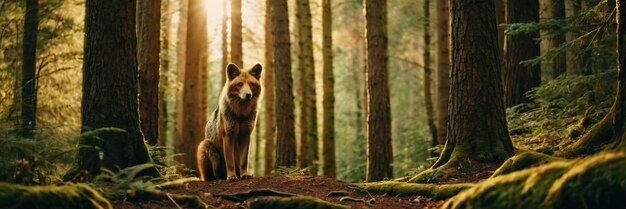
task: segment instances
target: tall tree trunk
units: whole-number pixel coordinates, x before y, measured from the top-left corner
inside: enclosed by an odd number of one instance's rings
[[[424,18],[425,19],[423,33],[424,31],[424,47],[423,51],[424,67],[424,88],[425,104],[427,116],[427,122],[431,136],[431,145],[434,146],[438,144],[437,133],[437,128],[435,124],[434,117],[433,103],[431,90],[432,86],[432,77],[430,43],[431,41],[430,30],[431,32],[430,23],[430,0],[424,0],[423,6]]]
[[[443,153],[433,167],[443,169],[445,174],[454,175],[459,169],[459,164],[470,161],[488,163],[497,163],[502,162],[512,154],[514,149],[508,133],[505,114],[504,94],[500,66],[494,4],[494,0],[481,1],[465,0],[451,1],[452,27],[452,72],[450,104],[449,110],[450,120],[448,127],[448,137]]]
[[[436,51],[437,55],[437,71],[436,69],[437,76],[437,122],[438,134],[437,139],[439,144],[445,144],[447,135],[448,107],[450,87],[449,85],[450,75],[450,14],[449,7],[450,1],[437,0],[437,28],[436,33],[438,38]]]
[[[138,0],[138,11],[137,30],[138,42],[137,46],[138,50],[139,84],[139,106],[141,127],[147,142],[151,145],[156,145],[158,140],[159,100],[159,73],[160,29],[161,7],[161,0]]]
[[[575,56],[576,52],[580,51],[580,43],[574,43],[573,48],[567,51],[566,55],[567,63],[566,61],[567,69],[567,74],[570,75],[583,74],[582,69],[583,63],[578,60]],[[565,0],[565,12],[566,18],[570,19],[578,15],[581,10],[581,0]],[[576,31],[569,31],[566,35],[566,41],[569,42],[573,41],[581,35]]]
[[[82,116],[81,131],[83,133],[105,127],[119,128],[124,131],[96,131],[80,140],[80,144],[75,166],[64,178],[67,180],[72,179],[79,173],[85,173],[91,176],[97,175],[102,167],[113,171],[135,165],[151,162],[139,123],[137,91],[137,70],[136,51],[137,41],[135,31],[136,5],[134,1],[118,0],[88,0],[86,3],[85,44],[83,70],[83,92],[81,112]],[[151,168],[146,174],[159,175],[155,168]]]
[[[36,126],[37,95],[36,78],[36,65],[37,59],[36,55],[38,27],[39,23],[39,4],[38,0],[26,0],[26,9],[24,21],[24,32],[22,44],[23,48],[22,81],[22,89],[21,100],[22,104],[21,111],[21,128],[22,136],[26,138],[33,139],[34,137],[34,130]]]
[[[392,177],[393,174],[391,165],[393,160],[391,141],[391,124],[390,103],[388,83],[389,76],[388,61],[387,16],[387,0],[365,0],[365,13],[367,53],[367,77],[368,95],[367,99],[369,103],[367,111],[368,117],[368,124],[367,128],[368,138],[367,168],[366,181],[370,182]]]
[[[180,20],[177,33],[178,37],[177,50],[176,54],[177,62],[177,85],[182,86],[185,82],[186,61],[187,45],[187,32],[188,6],[189,0],[181,0],[178,2],[179,18]],[[173,143],[175,152],[180,152],[177,150],[182,150],[182,148],[179,149],[185,141],[185,138],[183,138],[183,132],[186,130],[184,121],[185,117],[184,108],[185,110],[184,101],[183,90],[179,89],[176,93],[176,100],[175,123],[175,138]]]
[[[261,172],[261,162],[260,153],[261,145],[260,147],[262,137],[261,134],[261,123],[262,121],[258,120],[260,121],[256,121],[253,137],[255,143],[254,146],[254,155],[250,155],[248,156],[253,156],[253,159],[249,160],[249,161],[253,162],[254,170],[254,174],[260,176]],[[261,111],[260,113],[260,110],[258,115],[263,115]]]
[[[323,176],[336,177],[335,154],[335,146],[334,144],[335,140],[334,131],[335,133],[334,106],[335,101],[334,92],[333,58],[332,37],[333,37],[332,30],[332,25],[331,0],[323,0],[322,5],[322,32],[323,38],[322,42],[323,52],[322,50],[323,58],[323,126],[323,147],[322,151],[323,161]]]
[[[276,152],[276,166],[281,166],[290,167],[296,165],[296,149],[294,127],[294,107],[293,84],[291,69],[289,26],[287,0],[271,0],[271,23],[273,34],[272,41],[274,54],[274,69],[276,81],[274,86],[276,102],[276,109],[275,113],[281,113],[276,116],[277,125]]]
[[[192,170],[196,170],[196,152],[198,144],[204,139],[204,128],[207,121],[207,101],[208,88],[207,81],[207,47],[208,43],[205,1],[201,0],[189,0],[188,4],[187,33],[187,41],[184,80],[182,93],[183,97],[183,116],[182,125],[183,131],[182,138],[178,140],[175,146],[177,153],[184,153],[178,160]]]
[[[242,0],[231,0],[231,62],[238,66],[243,67],[242,37]]]
[[[161,68],[159,86],[159,107],[158,138],[157,145],[162,146],[169,146],[167,141],[168,121],[168,110],[173,107],[168,106],[168,100],[167,95],[170,95],[171,71],[173,61],[171,57],[170,53],[174,47],[172,43],[176,36],[176,31],[173,30],[175,22],[171,21],[176,10],[174,2],[170,1],[165,1],[165,12],[162,16],[161,32],[163,39],[163,44],[161,45],[160,60]]]
[[[315,72],[313,52],[312,29],[311,13],[310,9],[309,0],[297,0],[296,7],[296,12],[299,37],[299,67],[301,88],[300,95],[302,97],[300,105],[301,110],[299,115],[301,142],[300,144],[299,167],[311,167],[310,174],[317,174],[317,165],[313,163],[318,161],[319,156],[318,139],[317,116],[315,78]]]
[[[500,56],[504,56],[505,42],[505,26],[502,25],[507,23],[507,15],[506,11],[507,3],[508,0],[496,0],[495,2],[496,20],[498,35],[498,47]]]
[[[564,149],[556,155],[561,156],[572,157],[591,154],[598,152],[604,149],[626,149],[625,131],[626,123],[624,110],[626,109],[626,90],[625,92],[626,73],[624,67],[624,63],[626,63],[626,28],[624,24],[626,21],[626,14],[624,14],[624,7],[626,4],[626,0],[617,0],[616,4],[617,36],[617,68],[618,74],[615,100],[611,109],[600,122],[593,126],[591,130],[577,141]]]
[[[545,0],[547,1],[542,1],[541,10],[544,11],[544,15],[541,19],[565,19],[565,11],[564,0]],[[550,61],[550,66],[552,73],[552,77],[555,78],[566,72],[567,67],[565,54],[560,54]],[[565,35],[557,35],[551,38],[544,38],[543,40],[548,42],[545,44],[546,50],[554,49],[560,47],[565,41]],[[548,29],[548,31],[542,31],[542,36],[546,36],[550,33],[555,33],[549,30],[556,30],[554,29]]]
[[[511,107],[523,103],[528,103],[532,101],[525,94],[533,88],[539,86],[541,82],[541,74],[539,65],[527,66],[520,64],[520,62],[534,58],[540,55],[540,45],[535,41],[539,36],[539,32],[528,34],[523,34],[512,36],[506,35],[506,44],[504,68],[504,77],[505,99],[507,107]],[[538,0],[508,0],[507,9],[507,19],[509,24],[514,23],[535,23],[539,21],[539,4]]]
[[[221,30],[222,46],[221,44],[222,55],[221,70],[225,71],[226,68],[229,63],[228,39],[228,26],[227,24],[228,16],[226,12],[224,12],[222,17]],[[226,81],[226,73],[220,73],[221,77],[221,84],[224,84]],[[224,11],[227,7],[227,0],[223,0],[223,5]]]
[[[265,113],[264,117],[265,141],[265,160],[264,167],[265,165],[264,174],[269,175],[274,168],[275,150],[274,152],[276,132],[276,114],[274,84],[274,74],[273,39],[271,20],[271,13],[270,0],[266,0],[265,29],[265,66],[263,82],[264,96],[264,102]]]

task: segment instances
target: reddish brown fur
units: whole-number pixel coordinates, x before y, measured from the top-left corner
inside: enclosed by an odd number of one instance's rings
[[[226,71],[228,80],[225,84],[220,97],[218,107],[214,112],[211,120],[207,122],[205,139],[199,145],[197,155],[199,172],[201,180],[224,179],[251,178],[252,176],[247,173],[248,150],[250,141],[250,135],[254,128],[256,120],[257,104],[261,91],[260,79],[262,67],[258,64],[248,71],[241,71],[235,64],[228,64]]]

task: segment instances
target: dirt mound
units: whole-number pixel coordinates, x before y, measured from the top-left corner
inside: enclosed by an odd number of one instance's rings
[[[397,197],[380,194],[361,194],[350,191],[345,187],[348,183],[331,178],[315,176],[274,176],[272,175],[243,180],[231,181],[225,181],[221,180],[205,182],[193,182],[189,184],[188,188],[184,189],[169,190],[167,191],[175,194],[192,194],[200,196],[207,204],[222,208],[238,208],[242,203],[230,201],[219,197],[215,197],[210,194],[228,194],[244,192],[249,190],[270,189],[279,192],[283,192],[306,196],[310,196],[322,199],[331,202],[349,206],[353,208],[382,208],[386,209],[399,208],[438,208],[444,201],[434,201],[428,198],[413,196]],[[120,201],[113,202],[114,208],[132,209],[139,208],[174,208],[178,207],[172,201],[165,200],[161,201],[130,202]],[[340,201],[341,197],[326,197],[332,191],[347,191],[350,197],[368,200],[373,198],[374,202],[371,206],[364,202],[346,201]]]

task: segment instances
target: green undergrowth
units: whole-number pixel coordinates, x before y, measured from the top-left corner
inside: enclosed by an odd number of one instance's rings
[[[619,206],[623,207],[623,198],[626,194],[626,154],[622,152],[609,152],[582,159],[552,162],[536,167],[522,170],[488,179],[477,184],[473,187],[462,192],[450,199],[444,204],[443,208],[483,208],[487,209],[496,208],[580,208],[612,208]]]
[[[3,183],[0,183],[0,208],[28,209],[67,209],[71,208],[92,209],[108,209],[112,208],[110,202],[99,193],[86,184],[74,184],[59,186],[26,186]]]
[[[370,193],[374,193],[391,195],[396,196],[412,196],[416,195],[429,197],[435,200],[439,200],[449,198],[453,196],[466,189],[472,188],[473,184],[446,184],[442,185],[428,184],[421,184],[400,182],[388,181],[381,181],[383,182],[363,183],[357,184],[353,184],[356,190],[362,192],[366,191]]]
[[[248,209],[290,209],[294,208],[303,209],[346,209],[351,207],[335,204],[317,198],[302,196],[295,196],[297,197],[280,198],[272,197],[256,198],[248,203]]]

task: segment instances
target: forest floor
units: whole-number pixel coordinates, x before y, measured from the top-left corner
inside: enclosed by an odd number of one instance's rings
[[[382,208],[386,209],[405,208],[438,208],[446,201],[442,200],[436,201],[429,198],[418,196],[407,196],[399,197],[382,194],[364,194],[351,191],[347,187],[350,183],[331,178],[318,176],[285,176],[271,175],[250,179],[231,181],[220,180],[205,182],[193,182],[189,183],[188,187],[183,189],[165,190],[165,192],[176,194],[198,195],[206,203],[221,208],[242,208],[246,204],[230,201],[219,197],[215,197],[210,194],[230,194],[243,192],[251,190],[266,189],[270,189],[279,192],[283,192],[318,198],[334,203],[349,206],[352,208]],[[138,202],[122,201],[116,201],[112,202],[114,208],[124,209],[163,208],[178,208],[171,200],[163,200],[161,201],[142,201]],[[333,191],[345,191],[349,192],[349,196],[356,198],[361,198],[365,200],[374,199],[374,203],[371,206],[363,202],[345,201],[340,201],[340,197],[329,197],[326,195]],[[476,182],[486,178],[494,171],[486,171],[482,174],[474,176],[470,176],[465,179],[458,179],[453,183],[466,182]]]

